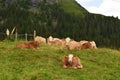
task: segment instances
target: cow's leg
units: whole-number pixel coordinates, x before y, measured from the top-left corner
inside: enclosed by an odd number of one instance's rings
[[[83,69],[83,66],[79,58],[78,57],[78,61],[77,68],[81,69],[82,67]]]
[[[63,68],[69,68],[65,65],[63,65]]]

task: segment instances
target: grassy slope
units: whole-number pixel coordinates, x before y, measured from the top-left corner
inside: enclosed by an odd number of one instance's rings
[[[83,17],[86,16],[84,15],[88,13],[88,11],[86,10],[81,6],[77,4],[78,3],[74,1],[76,0],[60,0],[61,9],[62,8],[63,8],[65,12],[70,13],[77,15],[79,15]]]
[[[60,48],[59,47],[46,45],[41,45],[41,47],[37,50],[32,50],[15,48],[15,46],[16,42],[0,42],[0,80],[120,80],[120,51],[102,48],[95,50],[86,50],[78,51],[60,50]],[[61,65],[61,60],[66,53],[72,53],[80,57],[84,67],[83,69],[63,69]]]

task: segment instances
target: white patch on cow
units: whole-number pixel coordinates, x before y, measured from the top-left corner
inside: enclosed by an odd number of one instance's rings
[[[68,62],[72,62],[73,54],[69,54],[68,57]]]
[[[93,41],[89,42],[93,45],[91,46],[96,49],[97,47],[96,48],[96,43]]]
[[[49,40],[52,41],[53,39],[52,35],[51,37],[50,35]]]
[[[66,41],[66,45],[68,45],[68,43],[69,43],[71,39],[68,37],[64,40]]]

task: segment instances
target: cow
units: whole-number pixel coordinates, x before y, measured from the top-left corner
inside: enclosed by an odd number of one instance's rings
[[[92,46],[90,47],[93,49],[97,49],[97,47],[95,41],[92,41],[90,42]]]
[[[84,42],[86,43],[81,44],[80,48],[81,50],[84,49],[97,49],[96,45],[94,41],[87,41],[89,42]]]
[[[46,44],[46,39],[44,37],[40,36],[36,36],[34,40],[35,41],[39,43],[40,44]]]
[[[92,49],[92,46],[90,42],[85,42],[87,43],[82,44],[80,48],[81,50],[84,49]]]
[[[68,45],[70,41],[73,41],[68,37],[64,39],[62,39],[62,42],[61,49],[68,49],[68,46],[66,45]]]
[[[72,40],[74,41],[71,41],[67,44],[65,45],[67,46],[69,50],[79,50],[80,49],[80,45],[79,42]]]
[[[66,40],[64,39],[62,39],[62,42],[61,49],[68,49],[68,46],[66,46]]]
[[[83,68],[83,66],[79,58],[80,57],[75,56],[72,54],[68,54],[63,58],[62,63],[63,68],[68,68],[81,69]]]
[[[51,36],[47,39],[47,43],[50,45],[62,45],[62,40],[58,38],[54,38]]]
[[[39,47],[39,43],[34,41],[27,41],[29,42],[24,42],[16,44],[16,47],[21,48],[33,49],[37,49]]]
[[[83,45],[85,43],[89,42],[85,40],[82,40],[78,42],[80,43],[78,44]]]
[[[68,45],[71,40],[72,39],[68,37],[64,40],[66,41],[66,45]]]

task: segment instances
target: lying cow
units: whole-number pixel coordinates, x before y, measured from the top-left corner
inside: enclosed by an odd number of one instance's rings
[[[16,46],[16,47],[21,48],[33,49],[37,49],[39,47],[39,43],[34,41],[28,41],[30,42],[26,42],[18,43]]]
[[[83,43],[80,47],[80,49],[97,49],[96,45],[94,41],[90,41]]]
[[[66,41],[66,45],[68,45],[71,40],[72,39],[68,37],[64,40]]]
[[[45,38],[40,36],[36,36],[34,40],[35,41],[41,44],[45,44],[46,43],[46,39]]]
[[[81,45],[81,50],[84,49],[92,49],[92,44],[89,42],[85,43]]]
[[[95,41],[92,41],[90,42],[92,46],[91,47],[91,48],[96,49],[97,49],[97,47]]]
[[[62,40],[58,38],[54,38],[51,36],[47,39],[47,43],[50,45],[62,45]]]
[[[79,68],[79,69],[83,68],[83,65],[82,65],[80,60],[79,57],[75,56],[72,54],[67,54],[62,61],[62,64],[63,68],[75,68],[75,69]]]
[[[80,45],[79,42],[72,40],[74,41],[70,41],[66,46],[67,46],[69,50],[79,50],[80,49]]]
[[[80,45],[84,45],[82,44],[89,42],[85,40],[81,40],[79,43]]]

